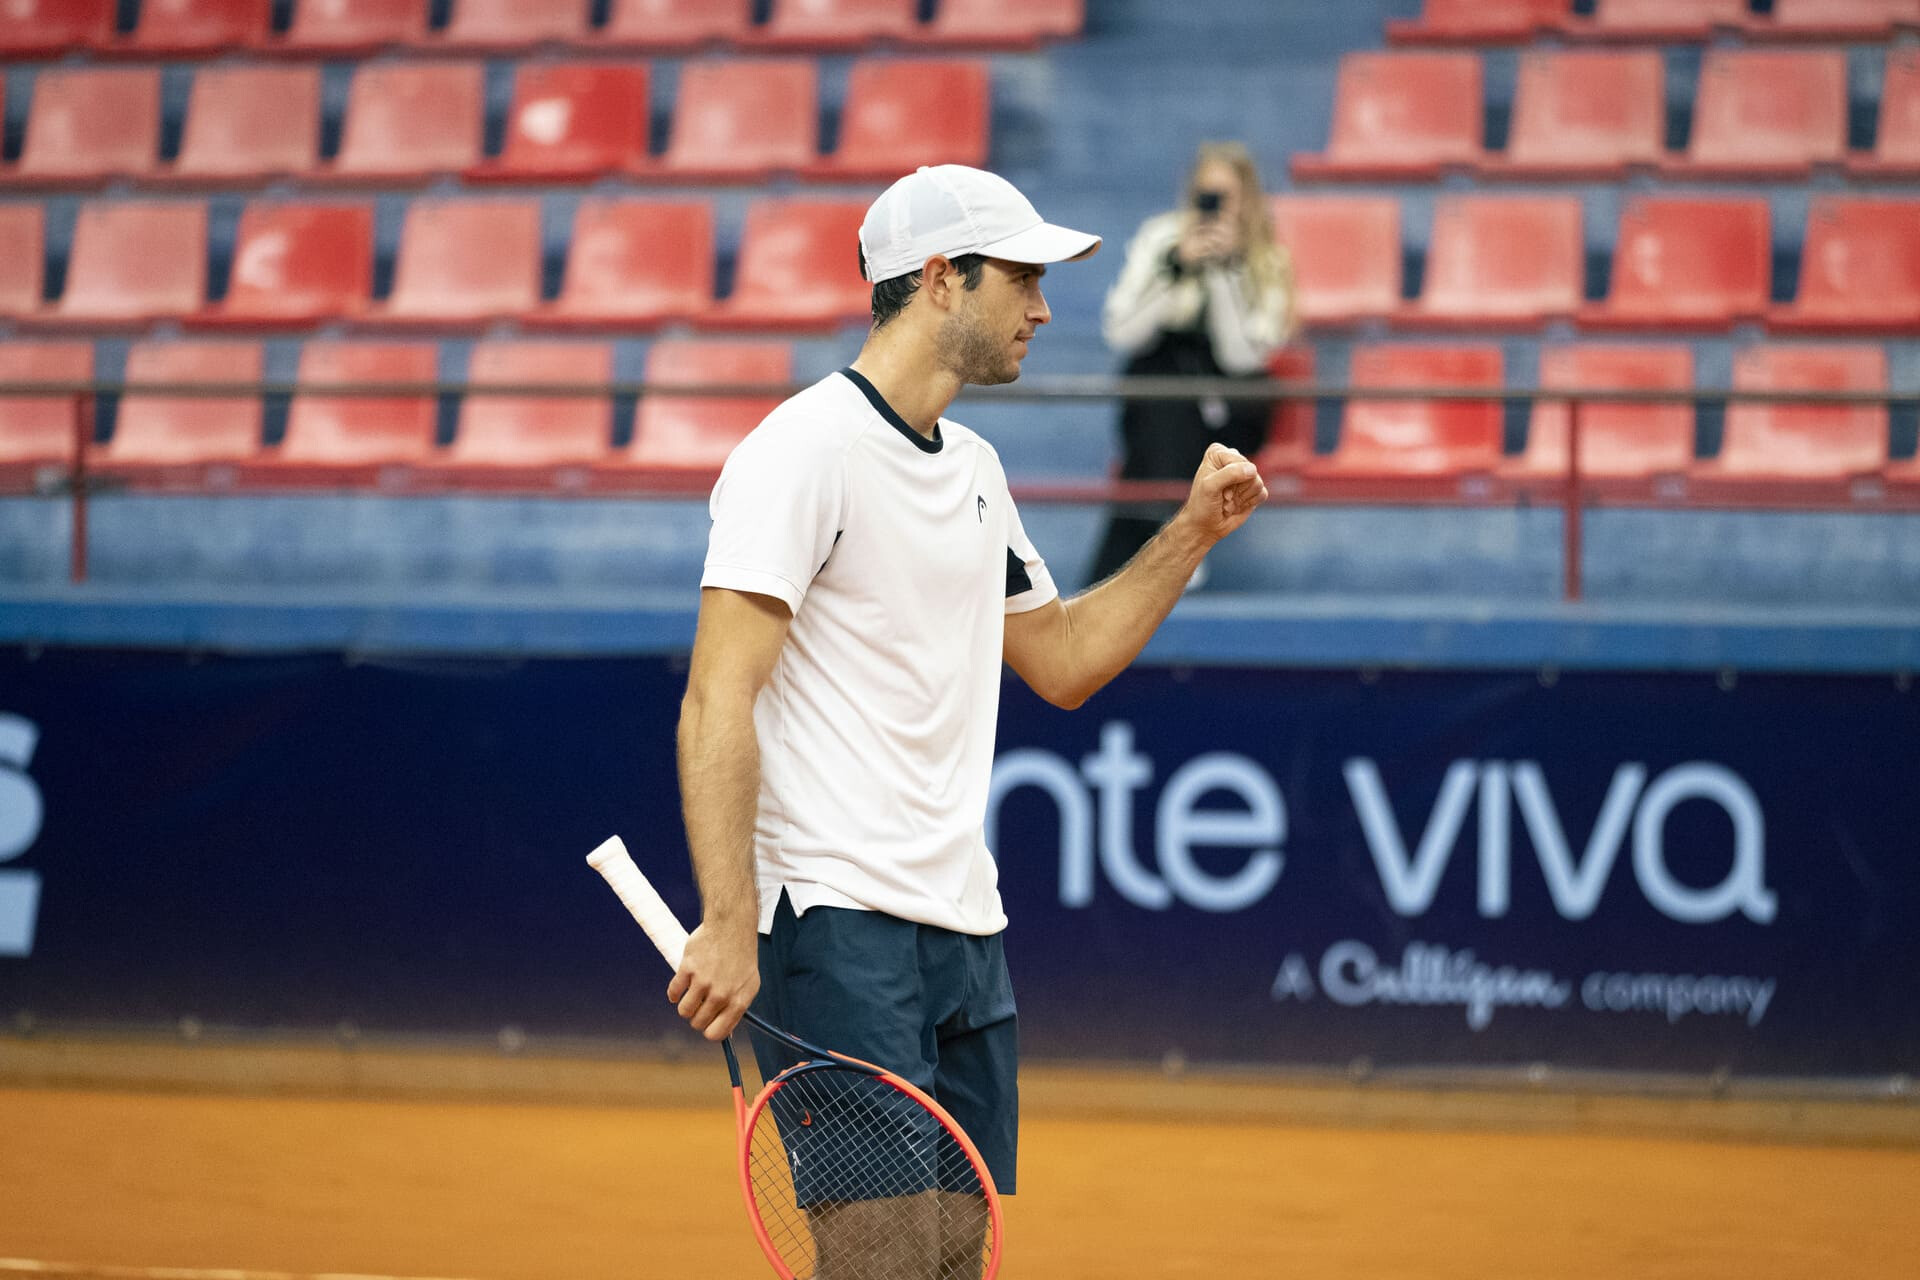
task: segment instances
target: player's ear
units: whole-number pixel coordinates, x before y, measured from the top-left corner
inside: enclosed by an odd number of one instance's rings
[[[942,255],[934,255],[927,260],[922,271],[922,289],[933,304],[943,310],[951,306],[954,293],[960,282],[959,275],[950,259]]]

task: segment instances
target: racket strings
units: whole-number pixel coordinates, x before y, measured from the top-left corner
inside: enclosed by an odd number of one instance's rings
[[[876,1076],[848,1069],[824,1068],[796,1073],[779,1086],[759,1109],[748,1145],[748,1174],[757,1213],[773,1249],[800,1280],[979,1280],[991,1259],[990,1219],[983,1182],[972,1157],[945,1125],[915,1098]]]

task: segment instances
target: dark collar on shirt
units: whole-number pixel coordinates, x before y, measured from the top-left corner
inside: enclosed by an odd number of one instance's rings
[[[861,374],[849,366],[838,371],[859,389],[878,413],[918,449],[926,453],[939,453],[943,446],[943,439],[937,423],[931,440],[917,431],[900,416],[870,382]]]

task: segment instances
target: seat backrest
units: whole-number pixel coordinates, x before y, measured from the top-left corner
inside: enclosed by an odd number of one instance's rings
[[[1523,318],[1573,314],[1583,301],[1584,261],[1581,202],[1578,196],[1445,196],[1436,201],[1433,232],[1421,298],[1422,309],[1433,314],[1501,318]]]
[[[470,390],[463,402],[451,456],[462,462],[534,465],[567,462],[588,462],[606,455],[611,448],[612,410],[610,395],[537,397],[480,394]],[[612,381],[613,347],[605,343],[481,342],[472,349],[468,375],[469,384],[607,384]]]
[[[714,236],[712,208],[706,202],[587,198],[578,206],[558,307],[580,314],[645,315],[689,318],[706,310],[713,300]]]
[[[1398,200],[1390,196],[1292,195],[1272,197],[1270,207],[1277,238],[1289,252],[1295,275],[1295,304],[1298,315],[1307,323],[1360,316],[1389,314],[1400,305],[1402,276],[1401,213]]]
[[[129,38],[129,47],[155,53],[197,53],[258,43],[266,37],[270,23],[271,0],[141,0],[138,21]]]
[[[1770,296],[1771,252],[1769,207],[1766,199],[1738,199],[1643,197],[1631,200],[1622,213],[1615,244],[1608,307],[1615,312],[1657,320],[1720,320],[1764,313]]]
[[[1868,321],[1920,321],[1920,200],[1890,200],[1816,195],[1811,202],[1802,247],[1798,292],[1793,309],[1798,314]]]
[[[262,406],[259,394],[204,396],[128,393],[122,397],[115,429],[104,453],[113,461],[132,463],[182,463],[237,460],[254,456],[261,450]],[[136,343],[129,349],[124,378],[128,383],[258,383],[263,372],[263,347],[259,342],[192,342],[160,340]]]
[[[150,173],[158,166],[161,72],[151,68],[48,67],[37,73],[17,172],[23,176],[73,179]]]
[[[1504,440],[1500,401],[1353,400],[1346,402],[1337,452],[1350,458],[1364,457],[1389,470],[1408,473],[1446,472],[1497,465]],[[1348,381],[1354,388],[1435,387],[1499,388],[1503,375],[1502,353],[1498,346],[1404,346],[1363,344],[1352,349]]]
[[[540,204],[533,200],[450,200],[418,199],[408,206],[388,306],[393,315],[474,319],[531,311],[539,302],[541,273]]]
[[[256,174],[306,174],[317,167],[320,125],[321,78],[318,66],[253,67],[208,67],[196,70],[188,113],[175,171],[179,174],[216,177]]]
[[[1913,25],[1920,22],[1920,0],[1772,0],[1771,24],[1785,31],[1807,30],[1820,31],[1839,29],[1852,31],[1866,38],[1888,34],[1895,23]]]
[[[371,397],[302,392],[293,396],[286,432],[276,456],[290,462],[354,464],[427,460],[434,451],[438,411],[433,395]],[[432,384],[438,380],[438,352],[434,343],[392,343],[313,341],[302,348],[297,379],[303,384],[394,383]]]
[[[372,291],[373,209],[366,205],[251,204],[244,209],[238,226],[230,283],[222,310],[229,315],[314,319],[354,317],[366,308]]]
[[[839,44],[886,37],[911,37],[918,27],[918,7],[914,0],[774,0],[769,20],[756,37],[765,40],[806,42],[816,40]]]
[[[782,396],[744,397],[677,396],[653,390],[639,399],[633,440],[626,451],[626,461],[639,465],[702,469],[719,467],[737,443],[780,403]],[[784,384],[792,379],[792,348],[788,342],[732,342],[661,339],[649,348],[644,375],[647,382],[658,386],[713,384]]]
[[[1605,166],[1654,163],[1662,157],[1665,137],[1664,64],[1657,50],[1530,50],[1520,55],[1512,121],[1505,156],[1520,163],[1591,164]]]
[[[555,41],[563,42],[585,39],[588,33],[589,4],[584,0],[459,0],[443,35],[449,43],[505,48]]]
[[[306,0],[295,5],[293,18],[282,43],[287,48],[351,51],[369,51],[388,44],[420,43],[428,34],[429,0]]]
[[[754,201],[747,210],[730,307],[749,307],[769,313],[803,316],[859,316],[868,312],[871,288],[859,273],[857,252],[859,228],[867,211],[863,202],[769,198]]]
[[[1841,50],[1770,50],[1708,49],[1701,68],[1688,155],[1691,161],[1720,165],[1837,162],[1845,157],[1847,134],[1846,53]]]
[[[79,414],[78,396],[19,397],[0,397],[0,462],[47,461],[72,458]],[[0,341],[0,382],[90,381],[93,375],[93,352],[91,343],[83,342]]]
[[[1499,36],[1523,40],[1539,27],[1548,26],[1567,16],[1571,9],[1570,0],[1422,0],[1420,17],[1416,28],[1438,35],[1457,33],[1483,39]]]
[[[1483,127],[1482,74],[1480,57],[1474,53],[1422,52],[1351,53],[1341,56],[1328,154],[1337,161],[1423,162],[1472,161],[1482,154]]]
[[[504,171],[595,173],[609,171],[646,155],[649,132],[649,87],[647,66],[573,63],[546,64],[522,63],[516,72],[514,98],[499,164]]]
[[[664,48],[686,48],[713,41],[732,42],[746,35],[751,27],[753,0],[614,0],[602,37],[609,41]]]
[[[458,172],[479,161],[483,114],[484,68],[478,61],[419,63],[362,63],[355,68],[336,168],[346,175],[395,175]]]
[[[90,201],[82,205],[76,220],[65,286],[56,308],[65,317],[88,320],[131,320],[192,314],[202,307],[206,293],[207,208],[203,202]]]
[[[929,29],[950,39],[967,38],[998,44],[1028,43],[1043,37],[1064,38],[1081,35],[1085,26],[1086,0],[941,0]]]
[[[987,163],[990,95],[987,64],[981,61],[867,59],[851,68],[835,162],[891,174],[910,172],[920,164],[957,163],[980,167]]]
[[[668,146],[661,162],[669,167],[718,172],[733,171],[750,172],[800,168],[816,158],[818,134],[818,72],[814,59],[725,60],[688,63],[681,71]]]
[[[1596,27],[1616,35],[1657,34],[1686,30],[1704,31],[1710,27],[1739,27],[1749,15],[1747,0],[1597,0],[1592,20]]]
[[[0,56],[42,55],[63,53],[75,48],[106,45],[112,39],[118,0],[9,0],[6,9],[8,20],[0,23]]]
[[[1596,475],[1647,475],[1684,471],[1694,457],[1695,410],[1690,401],[1652,403],[1590,402],[1581,406],[1581,464],[1583,472]],[[1690,346],[1578,345],[1545,348],[1540,357],[1539,386],[1544,389],[1619,390],[1689,390],[1694,384],[1694,360]],[[1571,409],[1567,401],[1537,400],[1531,411],[1525,454],[1529,467],[1559,473],[1567,468]]]
[[[1737,402],[1728,403],[1722,445],[1715,464],[1728,471],[1799,477],[1834,477],[1877,470],[1887,462],[1889,417],[1887,405],[1804,405]],[[1879,345],[1812,346],[1762,344],[1735,354],[1733,388],[1748,391],[1878,391],[1887,389],[1887,357]]]
[[[0,204],[0,243],[7,246],[6,252],[0,254],[0,315],[26,315],[39,310],[42,301],[44,258],[44,224],[42,206],[36,202]]]
[[[1880,160],[1897,161],[1920,166],[1920,49],[1896,46],[1887,52],[1874,156]]]

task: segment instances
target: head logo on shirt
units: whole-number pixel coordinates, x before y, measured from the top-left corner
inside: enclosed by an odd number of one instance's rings
[[[979,522],[984,524],[984,515],[987,505],[983,495],[977,495],[977,505],[976,509]]]

